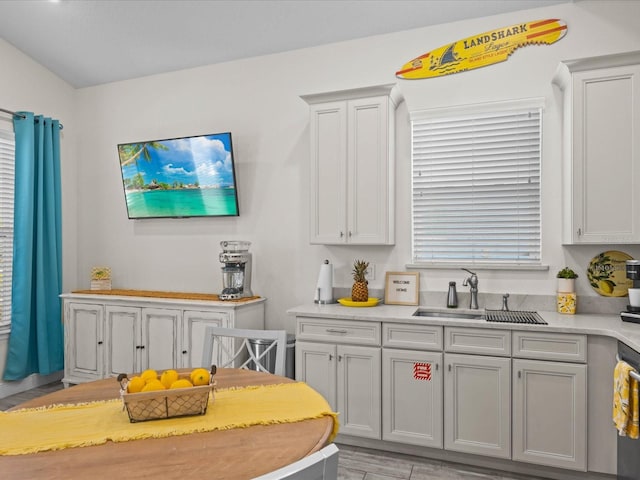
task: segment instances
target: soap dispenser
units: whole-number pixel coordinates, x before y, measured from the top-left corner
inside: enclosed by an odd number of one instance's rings
[[[458,304],[457,294],[456,289],[456,282],[454,281],[450,281],[449,283],[449,287],[447,299],[447,308],[457,308]]]

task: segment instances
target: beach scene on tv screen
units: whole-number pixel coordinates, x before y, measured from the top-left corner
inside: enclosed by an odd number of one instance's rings
[[[118,145],[118,150],[129,218],[183,217],[196,216],[238,216],[237,200],[231,140],[230,133],[225,133],[163,140],[123,144]]]

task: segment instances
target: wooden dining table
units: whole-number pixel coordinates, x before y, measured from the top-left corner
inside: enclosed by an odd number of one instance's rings
[[[160,480],[250,479],[285,466],[321,449],[327,443],[333,428],[333,419],[328,416],[291,423],[253,426],[161,438],[134,440],[120,443],[108,442],[102,445],[71,448],[30,454],[0,456],[0,476],[1,480],[46,479],[79,480],[153,478]],[[78,385],[30,400],[11,409],[38,407],[59,404],[71,404],[120,398],[119,384],[114,377]],[[217,389],[292,382],[293,380],[271,374],[239,369],[219,369],[215,376]]]

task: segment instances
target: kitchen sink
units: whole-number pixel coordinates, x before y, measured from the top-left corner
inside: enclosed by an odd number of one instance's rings
[[[419,308],[412,316],[418,316],[438,318],[462,319],[466,320],[470,319],[479,320],[484,320],[485,318],[483,312],[477,312],[469,313],[437,310],[425,309]]]
[[[548,324],[536,312],[522,311],[510,311],[488,310],[473,312],[463,312],[436,310],[424,308],[420,308],[412,315],[415,316],[438,318],[443,318],[467,320],[481,320],[491,322],[512,323],[535,324]]]

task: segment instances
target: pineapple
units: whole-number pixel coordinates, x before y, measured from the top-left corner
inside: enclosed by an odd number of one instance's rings
[[[356,260],[352,271],[353,275],[354,283],[352,287],[352,301],[357,302],[364,302],[368,301],[368,283],[365,277],[365,273],[370,263],[362,260]]]

